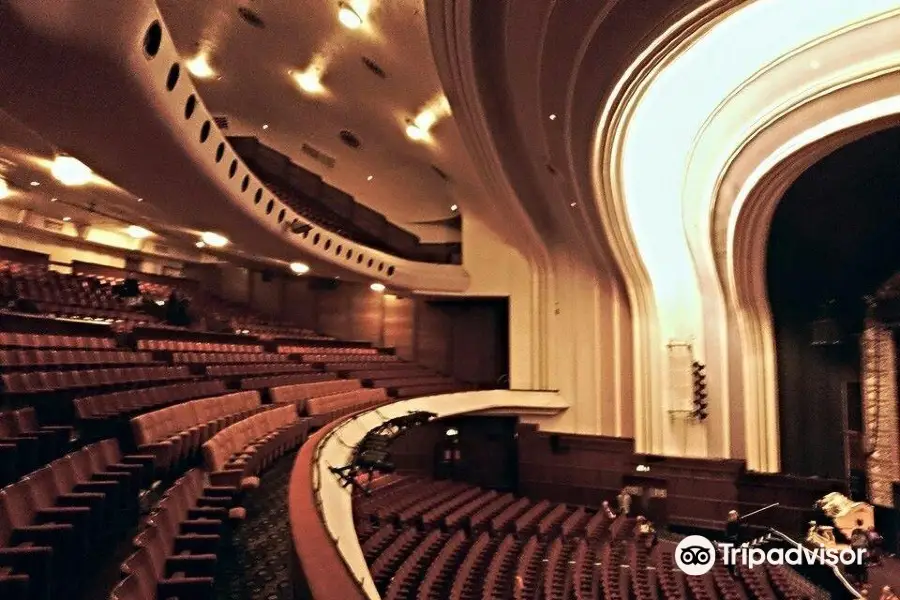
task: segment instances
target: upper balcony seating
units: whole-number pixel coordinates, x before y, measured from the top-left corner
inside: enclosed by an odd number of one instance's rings
[[[306,405],[306,412],[312,418],[311,426],[318,427],[341,416],[369,408],[374,408],[388,401],[388,397],[384,389],[380,388],[373,389],[361,389],[324,396],[309,398]]]
[[[364,356],[356,356],[353,362],[345,361],[330,362],[324,363],[325,370],[356,378],[352,373],[359,371],[364,371],[409,370],[413,365],[399,360],[395,361],[361,362],[368,359]]]
[[[288,405],[266,410],[223,429],[202,445],[204,463],[212,483],[241,491],[258,487],[259,481],[258,474],[286,452],[299,446],[305,440],[308,430],[308,420],[298,418],[297,411]]]
[[[198,352],[217,353],[259,353],[263,352],[262,346],[257,344],[246,344],[224,343],[205,342],[163,339],[142,339],[137,342],[137,350],[158,351],[166,351],[182,353]]]
[[[152,354],[145,352],[136,352],[116,350],[0,350],[0,367],[5,371],[21,370],[37,368],[57,368],[117,365],[145,365],[154,364]]]
[[[296,406],[299,415],[306,414],[306,403],[308,399],[319,396],[324,396],[361,389],[359,380],[336,380],[332,380],[274,387],[270,389],[269,394],[271,401],[276,404],[290,403]]]
[[[253,390],[193,400],[141,415],[132,419],[131,424],[135,442],[139,452],[153,454],[156,471],[164,474],[169,473],[197,453],[202,445],[220,430],[262,410],[259,393]]]
[[[277,353],[290,355],[323,354],[322,353],[361,356],[359,355],[378,355],[378,349],[369,347],[349,347],[327,346],[329,347],[315,346],[281,345],[277,349]]]
[[[0,412],[0,435],[23,438],[37,438],[39,447],[38,458],[43,465],[69,451],[73,434],[73,428],[68,426],[43,426],[39,424],[35,410],[31,406],[14,411]]]
[[[355,354],[332,353],[330,348],[324,348],[314,352],[298,355],[305,363],[326,364],[333,364],[356,363],[362,362],[367,363],[397,363],[401,361],[396,355],[390,354],[374,354],[370,353],[362,355]]]
[[[6,394],[36,394],[65,391],[81,391],[114,387],[137,383],[185,380],[193,377],[187,367],[159,366],[149,366],[145,367],[134,367],[56,371],[39,371],[6,373],[1,376]]]
[[[238,377],[242,378],[248,376],[260,375],[283,374],[289,373],[294,374],[308,373],[312,374],[315,370],[313,366],[294,363],[265,364],[249,363],[244,364],[224,365],[215,365],[206,367],[205,371],[208,376],[215,377]]]
[[[291,362],[288,356],[280,354],[257,352],[173,352],[171,358],[172,364],[198,364],[209,365],[232,364],[250,364],[263,363],[272,364],[276,363],[295,364]]]
[[[336,373],[318,372],[307,372],[305,373],[289,374],[285,375],[257,376],[245,377],[240,379],[238,384],[240,389],[248,390],[259,389],[268,389],[277,387],[328,381],[337,379]]]
[[[26,333],[0,332],[0,345],[3,349],[20,348],[99,350],[112,350],[116,348],[115,339],[106,337],[91,337]]]

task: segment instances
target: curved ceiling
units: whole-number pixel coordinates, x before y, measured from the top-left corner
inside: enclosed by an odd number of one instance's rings
[[[384,214],[396,224],[420,234],[417,222],[442,220],[454,215],[453,204],[464,210],[483,201],[484,196],[445,100],[431,56],[422,0],[353,3],[366,20],[359,29],[344,28],[338,21],[338,2],[211,3],[162,0],[158,3],[181,56],[187,59],[201,55],[214,74],[208,78],[192,77],[211,113],[228,117],[228,135],[253,135],[364,204]],[[429,107],[438,114],[427,142],[411,141],[405,133],[407,122]],[[291,75],[313,69],[319,75],[323,91],[313,94],[305,93]],[[335,160],[332,168],[314,159],[302,150],[305,143]],[[361,142],[359,148],[351,148],[338,137],[344,130],[352,132]],[[250,9],[259,20],[249,23],[239,8]],[[433,242],[439,237],[431,227],[423,234]]]

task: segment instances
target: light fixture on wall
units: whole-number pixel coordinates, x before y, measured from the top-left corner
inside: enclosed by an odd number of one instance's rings
[[[386,288],[384,284],[377,282],[370,284],[370,289],[375,292],[382,293],[384,292]]]
[[[220,248],[225,246],[230,242],[227,238],[217,233],[208,231],[202,233],[201,240],[205,245],[216,248]]]
[[[150,237],[154,233],[149,230],[140,226],[134,225],[130,225],[125,230],[131,237],[138,240],[143,239]]]
[[[301,275],[309,272],[310,268],[307,264],[299,262],[291,262],[290,267],[291,271],[296,274]]]
[[[65,185],[70,186],[78,186],[83,185],[91,181],[92,175],[91,169],[86,165],[74,157],[63,155],[58,155],[53,162],[51,169],[51,174],[59,181]]]

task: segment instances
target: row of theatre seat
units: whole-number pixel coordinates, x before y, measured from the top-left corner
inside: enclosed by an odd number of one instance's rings
[[[184,340],[154,339],[142,339],[137,341],[137,350],[183,352],[203,352],[226,353],[256,353],[264,351],[261,345],[254,344],[244,344],[209,342],[188,341]]]
[[[43,334],[4,332],[0,332],[0,347],[7,348],[66,348],[88,350],[110,350],[116,347],[115,339],[108,337],[100,337],[78,336]]]
[[[672,556],[675,544],[664,541],[654,545],[648,535],[635,530],[635,519],[585,507],[530,500],[457,483],[394,475],[381,477],[371,484],[373,495],[354,497],[354,517],[361,546],[376,586],[385,600],[420,599],[480,600],[486,598],[569,600],[623,599],[649,600],[757,598],[761,600],[812,599],[815,588],[792,581],[783,568],[776,574],[762,572],[733,576],[722,567],[703,577],[686,577],[674,567]]]
[[[0,352],[0,368],[6,370],[32,368],[114,365],[130,365],[149,364],[154,362],[152,354],[147,352],[139,352],[108,350],[6,350]]]

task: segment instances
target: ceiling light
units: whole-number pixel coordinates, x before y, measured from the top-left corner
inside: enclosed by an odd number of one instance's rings
[[[340,2],[339,5],[338,18],[340,23],[349,29],[357,29],[363,24],[363,20],[360,14],[356,12],[356,10],[348,4],[344,2]]]
[[[551,121],[556,120],[557,116],[556,114],[551,114],[550,113],[549,118]]]
[[[453,204],[450,206],[450,210],[452,211],[456,211],[458,210],[458,206],[457,204]]]
[[[194,245],[198,248],[203,248],[206,246],[205,242],[201,241],[199,241]]]
[[[304,274],[308,272],[310,268],[307,264],[299,262],[292,262],[290,266],[291,271],[297,274]]]
[[[65,218],[64,216],[62,220],[65,222],[69,222],[73,219],[71,217],[67,216]]]
[[[433,126],[437,119],[436,115],[433,111],[425,110],[416,117],[414,121],[415,125],[426,132]]]
[[[406,129],[406,135],[411,139],[415,141],[420,141],[426,138],[426,133],[420,128],[413,123],[410,123]]]
[[[208,231],[201,234],[201,241],[207,245],[216,248],[220,248],[225,246],[230,242],[227,238],[217,233]]]
[[[131,225],[126,228],[126,232],[135,239],[144,239],[153,235],[153,232],[145,228],[135,225]]]
[[[371,284],[370,287],[371,290],[377,292],[381,293],[385,291],[386,288],[384,284],[376,282]]]
[[[262,128],[263,130],[267,130],[269,127],[269,125],[267,124],[263,124]]]
[[[372,181],[374,177],[373,175],[369,175],[367,178],[367,181]]]
[[[323,92],[324,88],[321,82],[321,78],[319,70],[312,68],[302,72],[292,72],[292,76],[299,87],[304,91],[311,94],[317,94]]]
[[[0,199],[7,198],[10,194],[10,190],[8,184],[4,178],[0,178]]]
[[[202,52],[186,62],[186,67],[191,74],[197,78],[206,79],[214,77],[216,73],[211,67],[208,61],[208,57],[206,52]]]
[[[59,181],[65,185],[72,186],[78,186],[86,184],[91,180],[92,172],[90,168],[80,161],[70,156],[61,155],[56,157],[51,170],[52,175]],[[31,185],[36,185],[33,181]]]
[[[574,207],[578,204],[575,202],[571,202],[570,205],[570,207]]]
[[[56,202],[59,200],[55,197],[51,197],[50,200],[50,202]]]
[[[37,187],[41,185],[40,182],[36,181],[31,181],[30,184],[33,187]]]
[[[143,202],[143,198],[137,198],[137,202]]]

